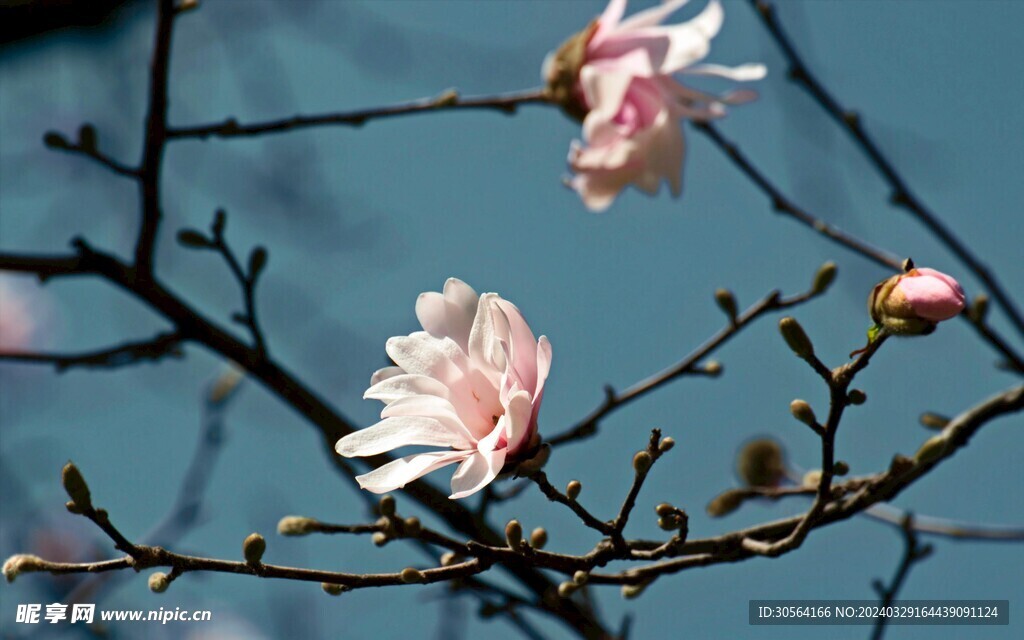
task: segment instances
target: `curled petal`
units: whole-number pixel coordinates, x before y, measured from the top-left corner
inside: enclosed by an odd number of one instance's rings
[[[449,499],[458,499],[467,497],[477,492],[494,480],[504,465],[506,454],[506,449],[499,449],[486,453],[476,452],[464,460],[453,476],[451,482],[452,493]]]
[[[442,398],[447,398],[449,394],[447,386],[435,379],[424,375],[400,374],[380,380],[364,392],[364,399],[374,399],[389,403],[404,397],[424,395],[430,395]],[[402,370],[397,366],[392,369]]]
[[[437,469],[463,460],[474,453],[470,451],[450,451],[448,452],[432,452],[410,455],[388,463],[368,473],[356,477],[360,487],[374,493],[386,493],[403,487],[407,484]]]

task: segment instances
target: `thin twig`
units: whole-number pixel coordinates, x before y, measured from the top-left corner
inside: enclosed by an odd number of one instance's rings
[[[359,127],[371,120],[424,113],[459,110],[493,110],[513,115],[520,105],[550,103],[544,89],[531,89],[520,92],[489,96],[460,97],[457,92],[451,90],[434,97],[425,98],[407,103],[391,106],[313,115],[297,115],[289,118],[260,122],[243,124],[232,118],[216,123],[195,126],[170,128],[168,134],[171,139],[192,138],[204,139],[211,136],[226,138],[259,135],[327,125],[337,125]]]
[[[773,291],[754,304],[680,361],[670,367],[634,384],[622,392],[617,392],[611,387],[606,387],[606,397],[602,404],[569,429],[550,437],[545,441],[554,446],[594,436],[602,419],[640,397],[682,376],[697,373],[708,374],[698,368],[697,364],[762,315],[802,304],[816,297],[819,293],[811,291],[783,299],[779,291]]]
[[[1003,309],[1019,333],[1024,337],[1024,318],[995,276],[980,260],[911,190],[908,185],[865,128],[860,114],[842,106],[810,71],[780,23],[775,7],[766,0],[750,0],[765,26],[782,51],[790,66],[788,77],[806,90],[834,121],[842,127],[867,157],[893,190],[889,202],[906,210],[928,228],[989,290],[994,298]]]
[[[904,583],[913,565],[929,557],[933,551],[932,545],[919,545],[915,528],[913,524],[913,516],[907,515],[904,520],[902,527],[904,550],[901,560],[889,585],[882,584],[880,580],[874,582],[873,586],[881,601],[880,608],[884,612],[887,607],[891,606]],[[882,640],[889,617],[880,613],[876,620],[871,637],[872,640]]]
[[[184,354],[179,348],[184,339],[176,332],[158,334],[155,338],[143,341],[127,342],[113,347],[75,354],[64,353],[8,352],[0,353],[0,361],[7,361],[53,365],[58,372],[63,372],[70,368],[117,368],[146,361],[155,362],[167,357],[180,357]]]

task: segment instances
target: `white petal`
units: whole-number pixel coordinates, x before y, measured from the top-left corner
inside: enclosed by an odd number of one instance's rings
[[[374,399],[389,403],[403,397],[423,395],[431,395],[446,399],[450,393],[444,384],[433,378],[424,375],[402,374],[382,379],[364,392],[364,399]]]
[[[426,292],[420,294],[416,301],[415,310],[417,318],[425,331],[437,338],[442,338],[448,335],[445,300],[442,294],[435,292]]]
[[[405,372],[401,367],[391,366],[377,370],[371,377],[371,386],[375,385],[384,380],[404,374]]]
[[[503,467],[506,455],[506,449],[500,449],[487,454],[477,452],[464,461],[453,476],[451,482],[452,494],[449,499],[457,499],[466,497],[475,493],[493,481]]]
[[[546,336],[541,336],[538,341],[537,346],[537,384],[533,394],[535,403],[537,403],[537,398],[543,391],[544,385],[549,373],[552,360],[552,348],[550,343]]]
[[[377,455],[404,446],[416,445],[433,446],[445,446],[461,449],[470,449],[474,444],[465,434],[452,430],[444,423],[434,418],[418,416],[399,416],[387,418],[371,426],[343,437],[336,444],[336,452],[345,457],[360,457]]]
[[[388,463],[368,473],[356,477],[360,487],[374,493],[384,493],[398,489],[426,474],[439,468],[460,461],[473,454],[469,451],[455,451],[453,452],[432,452],[410,455]]]
[[[515,452],[529,434],[529,429],[533,412],[531,393],[520,391],[509,399],[505,415],[503,416],[508,450]]]
[[[506,364],[500,341],[508,336],[508,322],[503,313],[496,306],[495,301],[500,298],[495,293],[485,293],[480,298],[474,323],[470,333],[469,344],[469,353],[470,359],[478,370],[484,373],[494,386],[497,386],[500,375]]]
[[[464,447],[460,445],[455,448],[470,448],[470,445],[475,446],[476,440],[458,415],[452,404],[446,399],[440,397],[428,395],[418,395],[398,399],[388,405],[382,410],[381,417],[386,418],[401,416],[417,416],[435,419],[454,433],[459,434],[464,441],[468,444]]]
[[[471,287],[457,278],[449,278],[445,283],[443,296],[445,301],[448,336],[453,340],[468,354],[468,342],[470,333],[476,313],[479,297]]]
[[[592,43],[596,45],[603,39],[616,30],[624,14],[628,0],[611,0],[604,11],[598,18],[598,27],[592,37]]]
[[[682,73],[693,75],[720,77],[736,81],[751,81],[763,79],[766,76],[767,70],[765,66],[761,64],[746,64],[733,67],[714,64],[701,64],[692,66],[682,70]]]
[[[391,337],[387,342],[386,349],[388,354],[396,364],[410,374],[426,375],[439,381],[450,387],[462,378],[468,366],[464,353],[455,342],[448,338],[436,338],[425,332],[416,332],[406,336]]]

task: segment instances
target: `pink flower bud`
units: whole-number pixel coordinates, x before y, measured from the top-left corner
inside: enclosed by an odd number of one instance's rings
[[[965,308],[965,295],[959,283],[950,276],[929,268],[915,268],[904,274],[896,275],[876,285],[869,299],[869,309],[872,319],[890,333],[896,335],[922,335],[933,331],[937,323],[955,317]]]

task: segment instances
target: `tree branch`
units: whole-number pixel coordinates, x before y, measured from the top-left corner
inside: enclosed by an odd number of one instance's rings
[[[0,361],[7,361],[53,365],[59,374],[72,367],[98,368],[117,368],[146,361],[155,362],[165,357],[179,358],[183,356],[180,346],[183,340],[179,333],[161,333],[151,340],[128,342],[109,348],[76,354],[19,352],[0,352]]]
[[[884,585],[879,581],[875,581],[873,585],[881,601],[880,605],[883,611],[892,604],[906,579],[912,566],[930,556],[934,550],[931,545],[919,545],[912,516],[907,515],[902,524],[904,551],[902,558],[892,579],[888,586]],[[890,618],[881,614],[877,618],[871,636],[872,640],[881,640],[884,635],[885,626]]]

